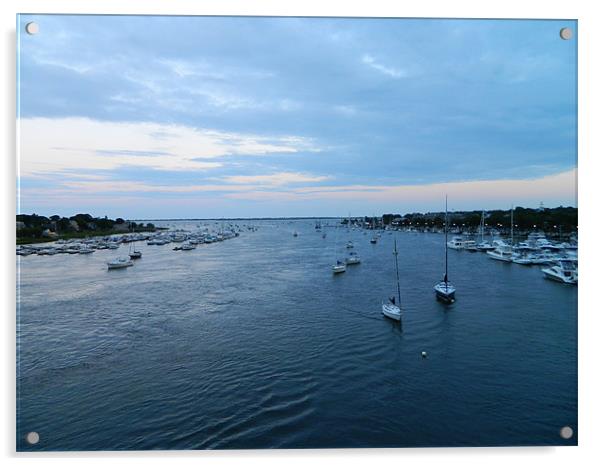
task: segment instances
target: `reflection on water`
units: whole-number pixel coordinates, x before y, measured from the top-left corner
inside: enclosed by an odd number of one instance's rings
[[[102,250],[90,255],[33,256],[20,258],[18,333],[18,448],[23,450],[256,448],[375,447],[455,445],[536,445],[575,444],[577,439],[562,440],[558,433],[563,425],[577,426],[576,362],[577,289],[542,279],[540,269],[490,261],[484,254],[450,251],[450,278],[458,288],[457,302],[448,308],[435,300],[431,286],[442,277],[443,237],[435,234],[386,233],[375,246],[361,230],[325,228],[326,238],[314,231],[314,221],[255,221],[259,229],[226,242],[202,245],[193,251],[172,251],[172,246],[139,246],[144,256],[129,269],[106,271],[106,262],[121,252]],[[398,241],[404,327],[381,316],[381,301],[395,292],[392,251],[394,235]],[[330,268],[335,258],[335,239],[342,258],[346,240],[351,239],[363,262],[334,277]],[[30,447],[22,440],[31,429],[40,433],[40,443]]]

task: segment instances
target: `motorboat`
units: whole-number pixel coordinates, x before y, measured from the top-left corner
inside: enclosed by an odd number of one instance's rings
[[[470,252],[474,252],[478,251],[476,241],[472,240],[465,240],[463,243],[463,249],[468,251]]]
[[[455,237],[451,240],[446,242],[447,246],[451,249],[459,250],[464,249],[464,240],[460,237]]]
[[[567,284],[572,284],[576,285],[578,281],[578,270],[574,261],[562,259],[557,264],[550,267],[542,269],[545,277],[552,280]]]
[[[513,256],[513,250],[511,246],[507,244],[500,240],[494,240],[495,249],[494,250],[486,252],[489,257],[493,259],[502,261],[507,262],[512,262]]]

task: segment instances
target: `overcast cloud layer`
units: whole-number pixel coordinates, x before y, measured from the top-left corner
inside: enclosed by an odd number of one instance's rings
[[[434,20],[68,16],[26,16],[19,17],[20,27],[33,19],[41,25],[38,36],[20,35],[19,67],[21,212],[71,215],[79,211],[100,215],[146,218],[372,214],[442,209],[442,196],[448,192],[454,209],[506,208],[513,205],[576,205],[576,41],[562,41],[557,31],[567,25],[576,30],[576,23],[566,21]]]

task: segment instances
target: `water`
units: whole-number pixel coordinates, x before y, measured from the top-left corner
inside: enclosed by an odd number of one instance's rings
[[[457,302],[448,307],[435,300],[432,287],[443,275],[443,236],[435,234],[385,233],[375,246],[364,231],[326,228],[327,238],[314,231],[313,221],[255,221],[259,229],[221,243],[200,246],[195,251],[172,251],[172,246],[139,246],[144,256],[129,269],[108,271],[104,262],[127,251],[124,245],[118,251],[102,250],[90,255],[33,256],[20,258],[17,448],[21,450],[87,450],[448,446],[577,444],[577,437],[561,440],[558,429],[566,425],[577,428],[577,289],[543,279],[539,268],[491,261],[484,254],[450,251],[450,278],[457,287]],[[380,313],[381,302],[395,293],[393,238],[398,240],[403,316],[403,326],[386,319]],[[363,261],[337,277],[331,274],[336,242],[342,258],[350,238]],[[40,433],[40,443],[31,447],[22,440],[30,430]]]

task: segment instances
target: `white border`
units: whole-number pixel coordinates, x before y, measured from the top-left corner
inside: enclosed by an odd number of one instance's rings
[[[213,2],[197,0],[88,0],[79,2],[66,0],[3,0],[0,4],[3,45],[2,73],[3,107],[0,118],[4,146],[2,173],[2,193],[0,238],[2,267],[3,326],[2,389],[1,453],[11,464],[20,456],[20,464],[27,464],[43,457],[48,463],[61,464],[68,462],[98,464],[110,458],[134,464],[159,464],[167,461],[187,463],[230,463],[244,461],[252,465],[277,464],[284,462],[293,465],[310,462],[318,464],[344,463],[351,466],[377,460],[381,464],[397,464],[414,461],[468,465],[522,463],[544,462],[548,465],[587,464],[600,454],[599,441],[602,391],[600,384],[600,334],[602,330],[599,298],[594,285],[602,258],[599,238],[602,227],[600,208],[600,159],[602,152],[600,143],[601,123],[594,118],[599,113],[602,76],[600,68],[602,25],[594,6],[595,2],[499,0],[495,3],[477,0],[389,2],[381,0],[359,1],[291,0],[287,1],[227,0]],[[183,14],[243,15],[359,16],[511,18],[558,18],[579,20],[579,165],[580,235],[579,338],[579,447],[549,448],[492,448],[365,450],[307,450],[289,451],[96,453],[15,454],[15,285],[14,225],[15,203],[15,24],[17,12],[26,13]]]

